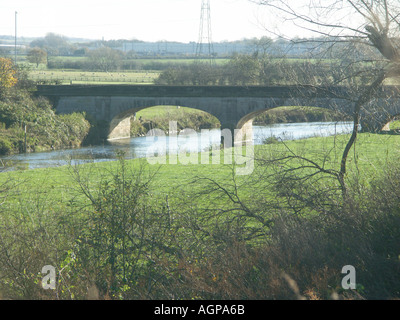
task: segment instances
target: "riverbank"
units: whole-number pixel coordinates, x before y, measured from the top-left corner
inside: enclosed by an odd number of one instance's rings
[[[277,123],[288,123],[311,122],[324,122],[347,121],[353,120],[348,115],[344,115],[338,112],[322,108],[315,107],[299,106],[284,106],[282,107],[278,107],[267,111],[258,116],[254,119],[253,124],[258,125],[265,125]]]
[[[28,90],[13,88],[0,92],[0,155],[14,154],[28,152],[36,152],[69,148],[80,147],[89,132],[90,126],[89,122],[85,119],[85,115],[81,113],[75,113],[67,115],[57,115],[48,101],[42,98],[33,98]]]

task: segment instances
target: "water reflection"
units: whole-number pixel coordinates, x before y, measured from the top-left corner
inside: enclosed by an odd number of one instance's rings
[[[33,169],[37,168],[61,166],[70,163],[74,164],[91,162],[110,161],[117,159],[117,151],[123,151],[127,159],[144,157],[148,154],[150,146],[154,146],[157,143],[165,147],[165,152],[175,153],[179,151],[194,152],[207,150],[213,145],[220,143],[221,130],[217,129],[203,131],[202,134],[194,132],[190,130],[185,134],[181,133],[174,137],[163,136],[143,137],[139,137],[127,139],[115,140],[107,144],[76,149],[60,150],[45,152],[21,154],[4,157],[0,157],[0,169],[7,166],[7,170],[24,169]],[[352,128],[352,122],[315,122],[313,123],[303,123],[275,124],[263,127],[259,126],[253,126],[253,140],[256,145],[263,144],[268,137],[275,137],[284,140],[292,140],[305,138],[315,136],[326,136],[351,132]]]

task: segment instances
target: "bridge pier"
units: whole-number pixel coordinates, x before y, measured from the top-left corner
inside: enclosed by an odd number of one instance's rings
[[[245,123],[239,128],[238,128],[236,133],[234,137],[234,145],[236,146],[253,144],[253,120],[250,120]]]
[[[221,143],[224,147],[224,148],[248,145],[253,143],[253,133],[252,120],[247,122],[240,127],[232,124],[227,124],[221,123]]]

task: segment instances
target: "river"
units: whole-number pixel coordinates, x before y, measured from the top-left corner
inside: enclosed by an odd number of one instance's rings
[[[150,147],[157,143],[168,145],[167,152],[177,152],[183,148],[187,151],[194,152],[207,150],[213,145],[220,143],[221,130],[217,129],[213,129],[203,132],[200,138],[200,133],[193,132],[186,134],[178,134],[174,144],[168,144],[169,136],[159,137],[138,137],[127,139],[113,141],[106,144],[75,149],[55,150],[56,151],[21,154],[0,157],[0,171],[4,170],[3,164],[6,164],[7,170],[26,169],[30,169],[61,166],[61,165],[92,162],[111,161],[117,159],[117,150],[124,151],[126,159],[138,158],[146,156]],[[309,123],[296,123],[276,124],[265,126],[253,126],[253,140],[255,145],[263,144],[266,138],[273,136],[285,140],[293,140],[306,138],[316,136],[326,136],[349,133],[352,129],[352,122],[313,122]]]

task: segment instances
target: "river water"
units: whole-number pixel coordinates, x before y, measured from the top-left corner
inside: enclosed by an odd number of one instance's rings
[[[7,170],[24,169],[30,169],[61,166],[70,163],[74,164],[91,162],[112,161],[117,159],[117,151],[123,151],[127,159],[146,157],[149,153],[150,148],[154,148],[155,145],[162,146],[166,146],[165,150],[169,153],[175,153],[184,150],[187,152],[195,152],[207,150],[212,146],[220,143],[221,131],[218,129],[204,130],[201,134],[191,131],[192,132],[180,133],[172,141],[169,136],[147,137],[138,137],[113,141],[106,144],[75,149],[69,149],[46,152],[31,153],[0,157],[0,171],[4,170],[4,163],[7,167]],[[272,136],[284,140],[293,140],[306,138],[316,136],[328,136],[338,134],[350,133],[352,129],[352,122],[314,122],[310,123],[296,123],[276,124],[265,126],[253,126],[253,141],[256,146],[264,143],[265,139]]]

